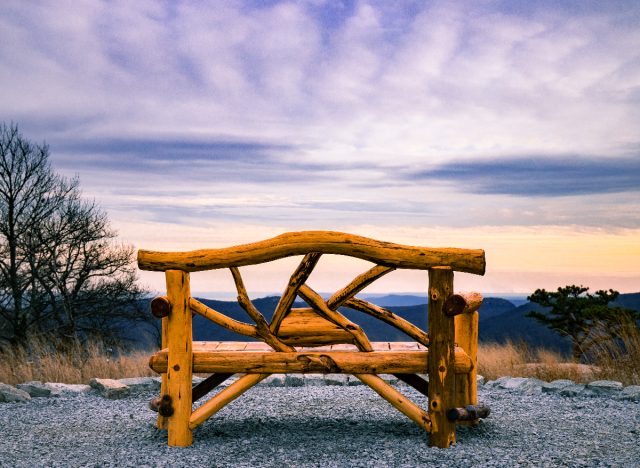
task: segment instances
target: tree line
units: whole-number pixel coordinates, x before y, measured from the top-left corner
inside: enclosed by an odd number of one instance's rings
[[[34,144],[23,137],[16,125],[0,124],[0,342],[25,343],[30,335],[52,334],[59,338],[83,338],[95,336],[112,340],[118,338],[124,321],[148,320],[141,306],[146,291],[138,285],[133,247],[119,243],[106,214],[96,203],[83,198],[77,177],[65,178],[55,173],[50,166],[48,145]]]

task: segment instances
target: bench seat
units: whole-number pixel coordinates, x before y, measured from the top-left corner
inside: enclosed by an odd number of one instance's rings
[[[373,352],[360,352],[353,344],[339,344],[315,347],[301,347],[295,352],[275,352],[264,342],[193,342],[193,372],[198,373],[347,373],[351,374],[364,373],[376,374],[387,373],[405,373],[426,374],[428,363],[428,349],[422,345],[414,342],[372,342]],[[469,373],[472,366],[471,360],[462,348],[457,347],[455,353],[455,372],[459,374]],[[167,373],[168,349],[164,349],[155,353],[150,360],[150,368],[159,373]]]

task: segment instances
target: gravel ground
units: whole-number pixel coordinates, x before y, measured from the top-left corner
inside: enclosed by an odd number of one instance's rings
[[[107,400],[95,394],[70,397],[37,398],[28,403],[7,403],[0,405],[0,467],[73,466],[164,467],[232,466],[323,467],[346,466],[437,466],[458,467],[481,466],[593,466],[640,467],[640,404],[603,398],[567,398],[548,394],[529,396],[502,390],[479,390],[479,400],[491,406],[492,414],[477,428],[458,428],[458,443],[450,449],[429,448],[426,434],[367,387],[255,387],[194,431],[194,445],[187,448],[166,447],[166,433],[154,428],[154,414],[146,408],[152,393],[139,393],[122,400]],[[406,386],[401,390],[418,403],[425,399]]]

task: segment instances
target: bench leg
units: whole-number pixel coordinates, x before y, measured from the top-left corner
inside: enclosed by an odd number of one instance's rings
[[[428,332],[430,337],[428,359],[429,388],[428,386],[429,411],[432,427],[430,438],[430,445],[442,448],[446,448],[456,442],[455,422],[451,422],[447,417],[447,412],[453,405],[455,397],[455,352],[454,339],[455,333],[454,318],[446,315],[443,310],[444,301],[453,293],[453,271],[449,268],[437,267],[429,270]]]
[[[168,333],[167,328],[168,318],[163,316],[162,320],[161,339],[161,348],[163,349],[168,347]],[[161,381],[160,398],[164,395],[168,394],[168,381],[166,373],[161,373]],[[159,429],[168,429],[168,418],[164,416],[158,412],[156,427]]]
[[[478,404],[477,393],[477,364],[478,332],[478,312],[476,311],[471,314],[462,314],[455,316],[455,338],[457,345],[463,349],[471,359],[472,365],[471,371],[466,374],[456,374],[456,381],[455,385],[456,391],[453,407],[464,407]],[[479,419],[467,421],[460,421],[456,424],[463,425],[478,425]]]
[[[189,282],[189,273],[177,270],[166,270],[167,295],[171,304],[171,312],[168,317],[168,362],[167,375],[168,391],[174,411],[168,419],[168,446],[189,446],[192,442],[192,432],[189,426],[189,421],[192,411],[192,316],[189,304],[190,291]]]

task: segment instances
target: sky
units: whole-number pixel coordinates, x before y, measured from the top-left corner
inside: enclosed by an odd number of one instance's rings
[[[68,176],[78,175],[85,196],[96,200],[108,214],[122,241],[143,249],[175,251],[222,247],[262,240],[290,230],[336,230],[409,245],[486,249],[487,275],[456,274],[456,290],[524,294],[571,284],[629,292],[640,291],[640,4],[632,1],[288,1],[2,1],[0,8],[0,122],[17,124],[25,138],[49,145],[54,170]],[[323,258],[309,281],[316,290],[332,291],[371,266],[365,262],[341,258]],[[242,269],[251,295],[282,291],[298,258]],[[390,274],[366,291],[403,293],[426,291],[426,272],[404,271]],[[228,270],[192,274],[192,290],[224,293],[234,289]],[[141,271],[141,282],[154,290],[164,290],[163,274]]]

